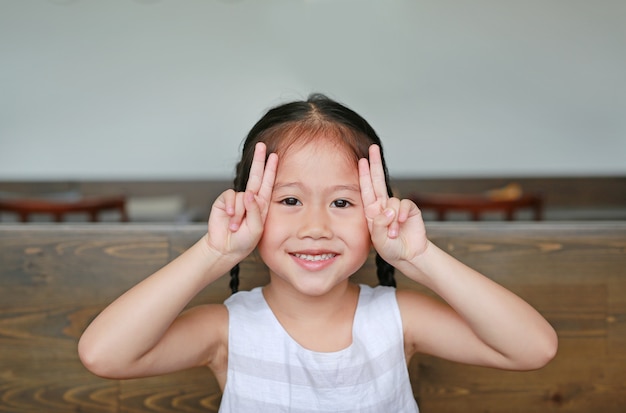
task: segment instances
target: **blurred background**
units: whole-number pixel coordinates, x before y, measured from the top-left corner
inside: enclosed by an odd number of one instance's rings
[[[240,144],[249,129],[269,107],[318,91],[347,104],[368,119],[383,139],[390,171],[400,191],[482,192],[515,183],[525,190],[553,194],[548,218],[623,218],[626,201],[626,5],[623,0],[531,0],[527,1],[377,0],[0,0],[0,195],[59,193],[73,195],[123,193],[147,207],[158,201],[177,205],[177,219],[202,219],[215,194],[231,182]],[[562,215],[568,201],[557,201],[559,196],[587,202],[585,213]]]

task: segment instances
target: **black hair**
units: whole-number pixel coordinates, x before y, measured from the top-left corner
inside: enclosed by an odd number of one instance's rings
[[[300,143],[304,139],[312,139],[322,133],[332,135],[351,150],[356,161],[361,158],[369,158],[369,148],[373,143],[380,147],[383,168],[388,195],[392,196],[388,170],[384,159],[381,141],[375,131],[366,120],[354,111],[322,94],[316,93],[310,95],[306,101],[294,101],[277,106],[271,109],[252,127],[243,144],[241,159],[236,167],[236,175],[234,181],[234,190],[238,192],[245,191],[254,153],[254,147],[257,142],[264,142],[267,147],[267,154],[283,150],[295,143]],[[394,267],[383,260],[377,252],[376,257],[377,276],[380,285],[395,287]],[[234,294],[238,291],[239,281],[239,264],[231,270],[230,288]]]

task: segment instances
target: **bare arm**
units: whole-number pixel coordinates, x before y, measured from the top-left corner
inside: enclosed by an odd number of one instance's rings
[[[220,195],[213,205],[209,219],[207,234],[179,257],[132,288],[103,310],[84,332],[79,342],[79,355],[86,367],[96,374],[107,377],[127,378],[161,374],[200,365],[212,365],[227,343],[228,315],[224,305],[202,306],[180,314],[192,298],[208,285],[227,272],[254,249],[260,238],[276,171],[277,159],[275,154],[270,155],[265,165],[265,145],[259,144],[256,149],[246,191],[239,193],[229,190]]]
[[[413,350],[460,362],[505,369],[524,370],[540,368],[554,357],[557,346],[556,333],[546,320],[533,308],[518,296],[474,270],[466,266],[429,242],[426,251],[401,267],[404,274],[430,288],[447,302],[449,306],[435,300],[422,297],[414,292],[398,292],[398,301],[402,312],[406,342],[413,346]]]
[[[155,375],[203,364],[210,364],[213,354],[217,353],[225,324],[227,329],[227,314],[217,306],[206,306],[201,310],[195,309],[185,314],[181,313],[190,300],[207,285],[228,271],[229,259],[213,256],[204,237],[172,262],[132,288],[103,310],[84,332],[79,343],[79,354],[86,367],[97,375],[114,378],[128,378]],[[202,319],[212,321],[212,328],[202,330],[193,326]]]
[[[405,346],[409,355],[417,351],[456,361],[499,368],[524,370],[538,368],[546,364],[555,354],[557,346],[556,332],[538,312],[518,296],[450,256],[428,240],[420,211],[412,201],[387,197],[380,155],[377,146],[371,146],[369,162],[363,158],[359,163],[362,194],[373,244],[382,257],[408,277],[428,287],[445,300],[446,304],[413,292],[401,291],[397,294],[405,331]]]

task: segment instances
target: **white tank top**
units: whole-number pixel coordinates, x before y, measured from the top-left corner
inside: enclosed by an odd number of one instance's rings
[[[313,413],[326,412],[417,413],[418,408],[412,392],[404,352],[402,323],[394,289],[390,287],[372,287],[361,285],[353,326],[353,342],[348,348],[335,352],[317,352],[306,349],[292,339],[275,317],[263,296],[261,287],[245,292],[236,293],[225,301],[229,314],[228,373],[219,413],[273,412]]]

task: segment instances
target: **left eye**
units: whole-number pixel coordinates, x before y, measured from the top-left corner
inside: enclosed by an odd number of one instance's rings
[[[348,201],[344,199],[339,199],[334,201],[333,201],[331,205],[334,207],[339,208],[346,208],[352,204]]]

